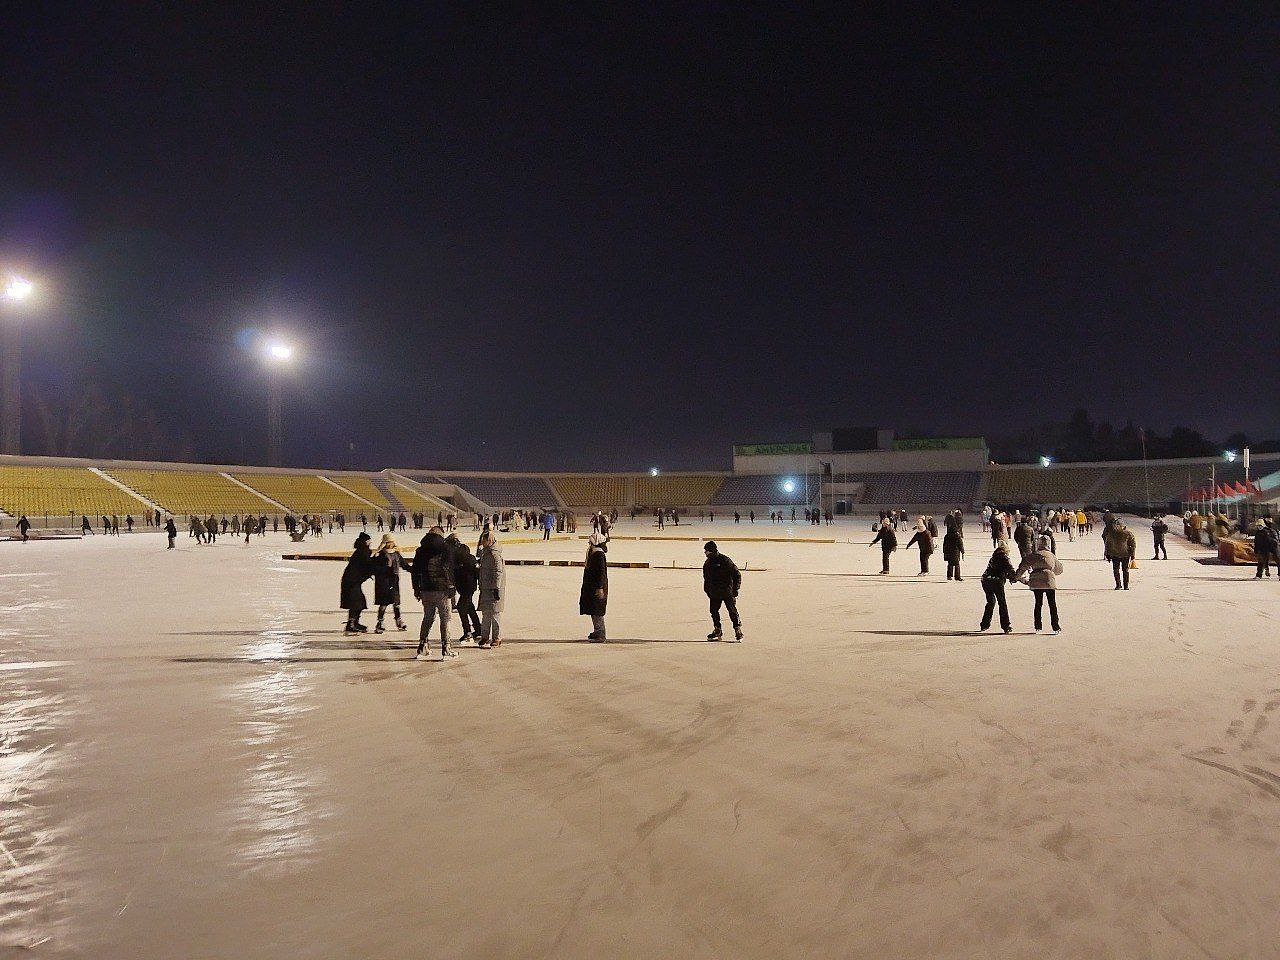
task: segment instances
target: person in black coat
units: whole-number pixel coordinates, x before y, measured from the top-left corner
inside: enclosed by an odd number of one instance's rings
[[[474,597],[478,583],[478,571],[476,558],[465,544],[453,534],[447,540],[452,552],[452,570],[454,586],[457,592],[456,608],[462,622],[462,634],[460,642],[474,639],[478,640],[480,636],[480,622],[474,601]]]
[[[871,542],[870,546],[874,546],[878,541],[881,545],[882,555],[882,575],[889,573],[889,557],[892,552],[897,549],[897,539],[893,527],[893,521],[887,518],[880,523],[879,529]]]
[[[1165,539],[1169,528],[1162,516],[1158,515],[1153,522],[1151,526],[1153,537],[1155,555],[1152,560],[1160,560],[1163,552],[1163,559],[1168,560],[1167,549],[1165,545]]]
[[[960,571],[960,561],[964,554],[963,526],[960,511],[956,510],[945,518],[945,524],[947,531],[943,539],[943,553],[947,566],[947,580],[954,579],[958,582],[963,580]]]
[[[606,641],[605,616],[608,594],[608,581],[606,551],[607,547],[607,536],[597,531],[591,535],[585,562],[580,598],[580,615],[591,616],[593,629],[586,639],[595,642]]]
[[[917,521],[917,528],[907,545],[907,549],[918,544],[919,548],[921,569],[918,576],[928,575],[929,558],[934,551],[934,540],[923,517]]]
[[[737,642],[741,642],[743,635],[736,601],[741,585],[741,573],[732,560],[719,552],[715,541],[708,541],[704,547],[706,556],[703,569],[704,591],[709,599],[713,630],[706,638],[710,641],[719,641],[723,637],[720,609],[722,603],[727,609]]]
[[[1006,634],[1012,631],[1005,592],[1005,585],[1016,580],[1016,571],[1009,558],[1007,541],[1000,541],[996,546],[987,567],[982,576],[981,581],[985,596],[985,607],[979,630],[985,632],[991,625],[993,612],[998,602],[1001,627]]]
[[[411,564],[403,559],[398,546],[389,534],[385,534],[381,539],[378,550],[374,557],[374,601],[378,608],[375,634],[384,632],[384,621],[386,606],[392,606],[395,625],[397,629],[403,631],[408,628],[401,618],[400,569],[411,569]]]
[[[1256,524],[1253,540],[1256,564],[1256,578],[1269,577],[1272,556],[1277,552],[1275,529],[1259,519]],[[1276,572],[1280,576],[1280,568]]]
[[[169,517],[165,524],[165,528],[168,539],[168,545],[167,549],[175,549],[175,541],[177,534],[177,529],[173,517]]]
[[[368,606],[362,587],[364,581],[374,575],[374,558],[369,546],[369,535],[362,533],[355,541],[353,551],[342,574],[340,590],[340,607],[349,611],[344,633],[366,632],[367,628],[359,622],[360,613]]]
[[[27,543],[28,539],[28,532],[31,525],[24,513],[18,520],[17,525],[22,541]]]
[[[411,574],[415,597],[422,601],[424,613],[416,659],[428,659],[425,650],[430,629],[437,615],[440,619],[441,658],[457,657],[457,653],[448,648],[448,626],[451,614],[450,603],[453,594],[452,557],[440,526],[435,524],[424,536],[412,562]]]
[[[1032,552],[1032,545],[1034,537],[1034,532],[1025,518],[1017,523],[1014,530],[1013,535],[1014,540],[1019,550],[1021,559],[1025,559],[1028,554]]]

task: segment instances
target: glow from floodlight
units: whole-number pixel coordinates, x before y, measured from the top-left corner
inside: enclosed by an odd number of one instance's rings
[[[1224,451],[1224,456],[1227,461],[1233,463],[1237,460],[1238,456],[1237,452],[1233,450]]]
[[[266,348],[266,355],[269,360],[276,362],[286,362],[292,358],[295,349],[289,344],[283,341],[274,340],[267,343]]]
[[[659,468],[655,467],[650,467],[649,473],[651,476],[656,477],[659,475]]]
[[[783,481],[782,486],[783,491],[789,494],[795,493],[796,487],[796,482],[792,479],[789,478]]]
[[[1041,466],[1046,468],[1051,466],[1053,462],[1052,458],[1046,455],[1040,457],[1039,460]]]
[[[20,276],[11,276],[5,285],[4,292],[5,298],[11,301],[20,302],[28,299],[35,289],[34,283]]]

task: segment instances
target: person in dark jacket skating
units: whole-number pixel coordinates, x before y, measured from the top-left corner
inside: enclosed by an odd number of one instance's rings
[[[1154,552],[1153,560],[1163,559],[1168,560],[1167,549],[1165,545],[1165,539],[1169,528],[1162,515],[1158,515],[1153,522],[1151,526],[1153,536]]]
[[[703,568],[704,591],[709,599],[713,630],[706,638],[710,641],[719,641],[723,637],[720,609],[722,603],[727,610],[737,641],[741,642],[743,635],[736,601],[741,585],[741,573],[732,560],[718,551],[717,543],[709,540],[704,547],[706,557]]]
[[[177,529],[172,515],[165,523],[165,528],[168,539],[168,545],[167,549],[174,549],[177,533]]]
[[[897,549],[897,539],[893,527],[893,521],[888,518],[881,521],[879,529],[871,542],[870,546],[874,546],[878,541],[881,545],[882,557],[882,575],[889,573],[889,557],[892,552]]]
[[[374,574],[374,562],[372,553],[369,547],[369,536],[363,533],[355,540],[353,551],[342,574],[340,590],[340,606],[349,612],[344,633],[366,632],[367,628],[359,622],[360,614],[367,606],[362,584]]]
[[[1113,517],[1111,523],[1104,526],[1103,538],[1105,558],[1112,564],[1116,590],[1128,590],[1130,577],[1129,567],[1136,555],[1136,541],[1132,533],[1121,519]]]
[[[964,554],[964,543],[961,518],[958,510],[946,518],[947,532],[944,536],[942,549],[947,568],[947,580],[963,581],[960,570],[960,562]]]
[[[1025,518],[1019,520],[1014,529],[1013,538],[1019,550],[1021,559],[1025,559],[1033,551],[1034,533],[1031,526]]]
[[[454,586],[457,593],[456,607],[461,620],[462,628],[460,643],[480,639],[481,625],[474,601],[474,597],[478,583],[478,571],[476,558],[465,544],[453,534],[447,539],[452,552],[452,569]]]
[[[415,596],[422,602],[424,613],[416,659],[429,659],[426,649],[430,628],[438,615],[440,622],[441,658],[452,658],[458,655],[448,647],[448,627],[451,614],[450,603],[453,591],[451,553],[439,525],[434,525],[424,536],[412,562],[411,577]]]
[[[593,629],[586,639],[593,642],[603,642],[607,639],[604,619],[607,606],[608,590],[608,579],[606,554],[607,546],[607,537],[598,531],[591,535],[585,562],[580,597],[580,615],[591,616]]]
[[[918,544],[919,548],[921,569],[918,576],[928,575],[929,558],[934,551],[934,539],[929,531],[925,518],[921,517],[917,522],[916,530],[906,546],[908,550],[912,546]]]
[[[16,525],[21,537],[22,542],[28,542],[28,532],[31,526],[30,522],[24,513],[20,517]]]
[[[1005,592],[1005,584],[1014,581],[1016,572],[1010,560],[1007,541],[1002,540],[997,542],[987,566],[981,578],[981,582],[985,596],[985,606],[979,629],[985,632],[991,625],[993,612],[998,603],[1001,628],[1006,634],[1012,631]]]
[[[393,609],[394,622],[397,629],[403,631],[407,629],[407,625],[402,621],[401,610],[400,572],[402,568],[411,570],[411,565],[403,559],[398,546],[390,534],[384,534],[374,558],[374,601],[378,608],[375,634],[384,632],[384,620],[386,607],[390,605]]]
[[[1256,578],[1269,577],[1272,557],[1277,553],[1277,546],[1275,529],[1262,520],[1258,520],[1253,535],[1253,546],[1255,554],[1256,568]],[[1280,577],[1280,568],[1276,572]]]

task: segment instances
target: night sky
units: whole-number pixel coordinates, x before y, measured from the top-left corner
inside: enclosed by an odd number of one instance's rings
[[[4,134],[0,139],[0,263],[35,274],[47,295],[25,329],[28,377],[45,391],[73,390],[86,379],[129,391],[188,433],[199,459],[263,462],[263,366],[239,344],[246,329],[288,329],[303,349],[289,388],[285,461],[299,465],[565,469],[726,468],[731,442],[801,439],[832,425],[881,424],[907,431],[998,435],[1070,415],[1074,408],[1160,430],[1185,422],[1210,434],[1274,435],[1280,203],[1280,21],[1266,4],[1225,14],[1174,6],[1129,13],[1003,14],[978,6],[968,15],[894,5],[893,19],[872,19],[854,3],[827,15],[769,5],[570,7],[506,7],[447,17],[431,5],[291,17],[272,4],[165,7],[53,4],[8,18],[0,38]]]

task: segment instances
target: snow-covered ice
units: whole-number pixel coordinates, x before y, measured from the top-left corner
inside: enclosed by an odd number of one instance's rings
[[[1280,582],[1255,582],[1252,569],[1199,566],[1182,540],[1171,537],[1169,562],[1148,561],[1149,532],[1137,525],[1141,561],[1130,593],[1114,593],[1099,536],[1060,545],[1062,635],[1031,631],[1029,591],[1011,588],[1015,633],[975,635],[989,541],[969,520],[964,583],[946,583],[940,554],[929,579],[917,579],[915,554],[899,550],[885,579],[865,521],[834,527],[841,544],[722,543],[747,572],[741,599],[747,642],[713,645],[698,572],[699,542],[614,540],[609,558],[667,563],[668,569],[610,571],[609,645],[575,643],[590,627],[577,613],[580,569],[510,566],[504,646],[439,664],[411,661],[420,608],[407,603],[411,632],[346,638],[337,606],[340,562],[284,561],[285,535],[199,547],[182,535],[171,553],[158,534],[0,546],[0,955],[91,958],[734,957],[1261,957],[1276,956],[1280,753],[1280,687],[1275,646]],[[665,534],[832,536],[832,529],[718,523],[671,527]],[[580,558],[581,541],[508,545],[507,558]],[[648,525],[622,523],[620,534],[654,533]]]

